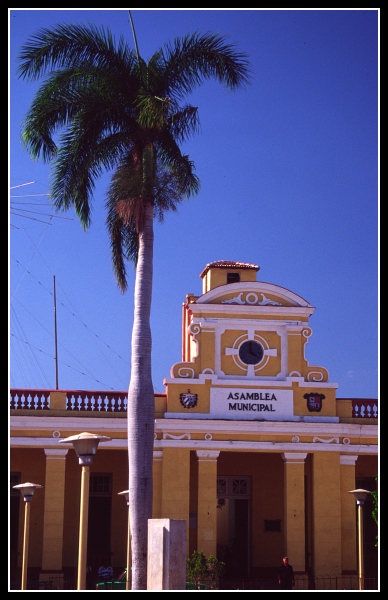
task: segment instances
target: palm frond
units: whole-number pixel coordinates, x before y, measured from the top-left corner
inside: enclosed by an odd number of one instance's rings
[[[161,134],[156,145],[157,149],[158,160],[163,166],[171,171],[174,175],[178,186],[179,181],[179,193],[184,197],[189,198],[199,193],[200,187],[200,183],[198,177],[194,174],[195,166],[188,156],[183,154],[174,138],[169,131],[164,130]]]
[[[127,278],[126,261],[132,262],[136,266],[138,257],[139,241],[135,225],[131,220],[124,224],[116,209],[117,202],[115,197],[109,197],[106,204],[107,212],[107,217],[106,221],[110,242],[112,263],[117,283],[122,292],[127,291]]]
[[[59,24],[51,28],[43,28],[30,38],[22,48],[19,57],[19,66],[17,70],[19,77],[29,80],[35,80],[56,69],[65,69],[79,65],[83,65],[122,70],[124,64],[129,70],[138,69],[136,53],[128,47],[123,37],[120,37],[117,47],[114,38],[109,30],[102,27],[66,24]]]
[[[165,79],[165,93],[178,99],[188,95],[207,79],[214,78],[231,90],[243,87],[249,84],[251,72],[247,55],[235,49],[235,45],[227,42],[228,37],[217,34],[207,33],[201,35],[197,32],[182,38],[176,38],[173,43],[165,44],[163,52],[165,67],[163,75]]]

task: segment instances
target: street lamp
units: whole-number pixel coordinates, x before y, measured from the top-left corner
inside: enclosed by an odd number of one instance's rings
[[[359,585],[358,589],[363,591],[364,587],[364,567],[363,544],[363,506],[367,495],[370,494],[370,491],[362,489],[357,489],[348,492],[353,494],[356,500],[358,508],[358,581]]]
[[[128,511],[128,516],[127,537],[127,556],[126,583],[126,590],[130,589],[129,583],[130,567],[130,529],[129,510]],[[125,495],[125,498],[127,503],[128,509],[129,509],[129,490],[128,490],[118,493],[118,495]]]
[[[87,550],[88,517],[89,501],[89,492],[90,472],[89,468],[93,461],[99,442],[109,441],[111,438],[104,436],[100,436],[85,432],[58,441],[61,443],[72,443],[79,460],[79,464],[82,465],[81,482],[80,516],[79,535],[78,567],[77,582],[77,590],[82,590],[86,589],[86,572]]]
[[[27,580],[28,554],[29,529],[30,513],[30,504],[33,496],[37,488],[42,488],[42,486],[38,484],[28,482],[26,483],[13,486],[14,489],[20,489],[22,495],[25,503],[24,531],[23,544],[22,571],[21,590],[27,590]]]

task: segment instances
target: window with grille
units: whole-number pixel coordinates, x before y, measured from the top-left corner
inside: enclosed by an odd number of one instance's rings
[[[9,557],[10,579],[16,581],[19,575],[18,564],[18,558],[21,553],[22,549],[19,545],[19,529],[21,497],[20,489],[13,489],[13,486],[21,483],[21,472],[14,472],[10,474],[10,487],[9,510]]]
[[[111,561],[111,539],[112,535],[111,526],[112,499],[111,495],[112,487],[112,473],[90,473],[89,496],[88,535],[87,550],[88,554],[87,561],[92,566],[93,572],[97,572],[98,568],[107,560]]]
[[[90,496],[111,496],[111,474],[91,473],[90,476]]]
[[[246,477],[230,476],[226,476],[222,477],[217,477],[217,496],[223,498],[246,498],[250,497],[250,478]]]

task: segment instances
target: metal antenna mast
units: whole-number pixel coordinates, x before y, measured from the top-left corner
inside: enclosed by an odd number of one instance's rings
[[[130,21],[133,35],[135,47],[136,52],[139,66],[140,69],[140,57],[139,52],[136,35],[133,21],[132,17],[131,12],[132,11],[128,10],[129,16]]]
[[[54,327],[55,355],[55,365],[56,381],[56,385],[55,389],[58,390],[58,362],[57,341],[57,326],[56,305],[56,285],[55,274],[54,277]]]

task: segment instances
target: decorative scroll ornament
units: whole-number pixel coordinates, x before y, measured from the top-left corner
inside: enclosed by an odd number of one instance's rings
[[[183,378],[194,378],[195,374],[195,372],[192,368],[184,366],[185,367],[180,367],[178,370],[178,377]]]
[[[307,381],[312,382],[316,382],[323,381],[323,373],[316,371],[310,371],[307,375]]]
[[[271,300],[262,293],[262,299],[263,300],[259,301],[259,297],[256,293],[252,292],[246,293],[245,300],[243,300],[243,291],[236,296],[227,300],[224,300],[220,303],[233,304],[238,304],[242,305],[246,304],[251,305],[259,305],[261,306],[266,305],[281,306],[281,303]]]
[[[185,439],[190,440],[191,438],[191,434],[189,433],[184,433],[180,435],[175,435],[173,434],[168,432],[164,432],[163,435],[163,439],[181,440]]]
[[[188,393],[184,393],[180,394],[180,401],[181,405],[185,408],[190,409],[196,406],[197,406],[198,399],[198,395],[196,394],[192,394],[189,388],[187,392]]]
[[[314,392],[310,392],[312,393],[307,393],[303,396],[307,401],[307,407],[309,412],[320,412],[322,408],[322,401],[325,397],[325,395]]]

